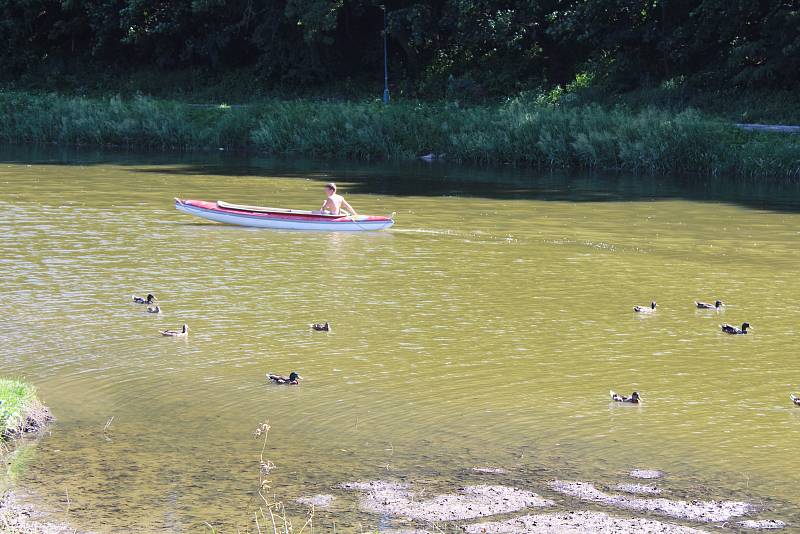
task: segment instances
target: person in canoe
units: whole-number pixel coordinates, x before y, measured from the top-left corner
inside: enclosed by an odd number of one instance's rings
[[[357,215],[355,209],[340,195],[336,193],[337,189],[335,183],[328,183],[325,187],[327,197],[319,212],[325,214],[340,215],[343,207],[353,216]]]

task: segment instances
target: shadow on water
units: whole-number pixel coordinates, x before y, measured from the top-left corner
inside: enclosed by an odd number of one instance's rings
[[[800,212],[800,184],[697,176],[659,176],[620,174],[554,173],[539,169],[512,167],[481,168],[440,163],[410,162],[385,162],[373,163],[341,160],[337,161],[258,157],[227,152],[179,154],[150,153],[44,146],[1,146],[0,163],[12,164],[65,165],[112,165],[129,167],[132,172],[182,176],[200,176],[251,177],[271,175],[316,180],[323,183],[332,181],[347,183],[347,193],[407,196],[454,196],[580,202],[615,202],[676,199],[713,203],[729,203],[755,209],[788,212]]]

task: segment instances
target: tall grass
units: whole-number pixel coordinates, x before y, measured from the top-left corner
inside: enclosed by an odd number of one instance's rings
[[[739,131],[728,121],[711,117],[692,110],[676,111],[648,108],[633,112],[619,107],[610,108],[591,104],[560,106],[534,99],[516,98],[501,105],[463,108],[453,104],[394,103],[386,107],[378,102],[341,102],[298,100],[273,100],[245,106],[200,106],[139,96],[129,99],[114,97],[102,99],[0,92],[0,142],[18,142],[106,145],[174,150],[214,149],[220,147],[270,154],[362,159],[410,159],[424,153],[445,154],[446,159],[457,163],[526,165],[546,169],[620,170],[636,173],[692,173],[747,178],[800,180],[800,136]]]
[[[265,455],[270,426],[267,421],[257,426],[254,435],[255,439],[262,439],[262,448],[260,453],[259,470],[259,482],[257,491],[260,501],[257,511],[253,511],[253,524],[258,534],[270,532],[274,534],[302,534],[308,530],[312,534],[314,529],[314,507],[311,506],[302,525],[297,530],[288,516],[286,509],[283,503],[277,500],[275,496],[270,496],[272,489],[272,481],[268,476],[275,466]],[[217,531],[213,526],[206,523],[213,533]],[[251,532],[248,527],[247,532]]]

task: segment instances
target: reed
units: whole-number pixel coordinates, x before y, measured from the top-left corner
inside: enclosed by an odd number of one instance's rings
[[[692,109],[679,111],[651,108],[636,110],[592,104],[568,105],[523,95],[496,106],[463,107],[449,102],[436,104],[402,101],[385,106],[376,101],[352,102],[303,100],[272,100],[241,106],[201,106],[140,96],[132,98],[91,98],[0,91],[0,142],[98,145],[165,150],[239,149],[266,154],[369,160],[406,160],[431,152],[444,155],[450,162],[487,165],[509,164],[551,170],[621,171],[635,173],[688,173],[746,179],[800,180],[800,136],[738,131],[730,121],[709,116]]]
[[[297,530],[288,516],[284,504],[273,495],[269,496],[272,489],[272,481],[268,477],[275,466],[265,455],[270,427],[269,423],[265,421],[257,427],[254,433],[254,438],[262,440],[262,448],[260,453],[259,470],[259,484],[257,492],[260,499],[258,510],[253,512],[253,521],[257,533],[271,532],[275,534],[302,534],[307,531],[313,534],[314,524],[314,509],[313,505],[309,508],[302,526]]]

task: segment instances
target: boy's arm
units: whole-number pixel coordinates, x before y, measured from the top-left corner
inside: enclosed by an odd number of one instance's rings
[[[353,215],[357,215],[357,214],[354,208],[344,199],[342,199],[342,203],[347,210]]]

